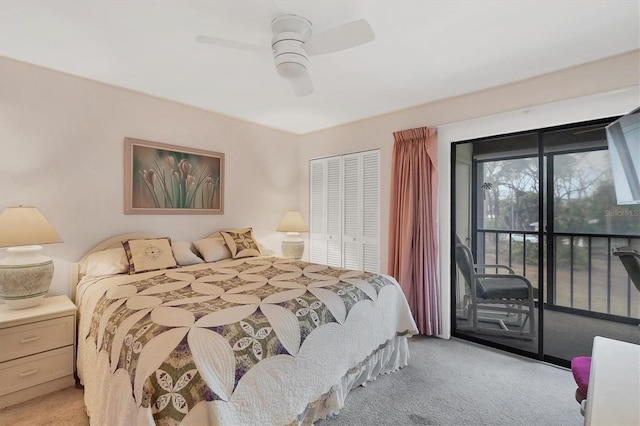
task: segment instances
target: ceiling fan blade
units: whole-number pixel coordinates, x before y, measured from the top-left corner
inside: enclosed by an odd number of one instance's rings
[[[197,41],[202,43],[229,48],[232,48],[241,50],[252,51],[269,52],[272,50],[267,47],[225,39],[202,35],[197,35],[196,38]]]
[[[300,97],[306,96],[314,92],[313,85],[310,76],[306,70],[301,76],[294,78],[289,79],[289,80],[296,95]]]
[[[338,51],[353,47],[373,41],[375,38],[372,28],[365,20],[358,20],[328,30],[315,36],[305,43],[302,46],[309,55],[316,55],[329,53]]]

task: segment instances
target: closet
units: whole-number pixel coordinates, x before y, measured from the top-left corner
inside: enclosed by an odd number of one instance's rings
[[[380,258],[380,157],[379,150],[368,151],[310,160],[310,261],[331,266],[374,272],[379,272]]]

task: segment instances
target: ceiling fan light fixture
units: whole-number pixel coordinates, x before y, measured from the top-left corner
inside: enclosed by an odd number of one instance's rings
[[[305,76],[307,72],[306,67],[302,64],[298,62],[280,62],[276,67],[279,75],[286,79],[292,79],[301,78]]]

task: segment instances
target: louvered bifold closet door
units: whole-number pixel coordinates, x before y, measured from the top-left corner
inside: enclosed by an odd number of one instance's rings
[[[312,262],[351,269],[379,272],[380,250],[379,242],[380,236],[380,178],[379,174],[380,160],[379,152],[377,150],[313,160],[310,163],[310,258]]]
[[[323,159],[321,160],[312,160],[310,163],[310,224],[309,228],[310,250],[310,261],[316,263],[327,264],[326,224],[327,224],[326,204],[327,194],[327,161]]]
[[[327,258],[326,265],[337,267],[342,267],[341,245],[342,237],[342,157],[332,157],[327,160],[327,238],[326,242]]]
[[[343,166],[344,186],[343,195],[343,223],[342,250],[342,259],[343,267],[350,269],[362,270],[360,233],[362,211],[361,170],[361,154],[344,155]]]
[[[379,151],[371,151],[362,154],[362,258],[362,269],[369,272],[379,272],[380,244],[380,175],[379,177],[380,160]]]

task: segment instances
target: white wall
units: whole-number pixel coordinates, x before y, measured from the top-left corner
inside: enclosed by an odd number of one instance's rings
[[[166,234],[176,240],[193,240],[227,227],[253,226],[257,237],[278,252],[282,235],[274,232],[285,210],[298,208],[298,137],[208,112],[0,57],[0,210],[15,205],[35,205],[60,233],[64,243],[45,247],[44,253],[53,258],[56,270],[50,294],[68,294],[69,265],[100,241],[123,232],[142,231]],[[225,215],[123,215],[123,157],[125,136],[225,153]]]

